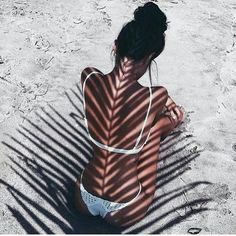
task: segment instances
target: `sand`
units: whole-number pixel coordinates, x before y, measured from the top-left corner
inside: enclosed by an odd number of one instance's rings
[[[0,167],[0,233],[162,233],[198,233],[209,234],[236,233],[236,184],[236,118],[236,66],[236,2],[232,0],[174,0],[159,0],[159,5],[165,12],[170,22],[166,35],[166,49],[156,61],[159,68],[155,83],[166,87],[175,102],[184,106],[187,112],[185,123],[162,143],[159,165],[156,197],[146,217],[138,223],[125,229],[117,229],[107,224],[97,217],[85,217],[74,210],[73,201],[73,189],[76,178],[91,156],[91,146],[85,132],[83,122],[80,118],[82,113],[80,78],[81,70],[88,66],[96,67],[105,73],[110,72],[114,65],[110,54],[112,44],[123,24],[131,19],[134,9],[147,1],[76,0],[56,1],[0,0]],[[148,72],[138,81],[144,85],[149,85]],[[153,64],[153,74],[157,72]]]

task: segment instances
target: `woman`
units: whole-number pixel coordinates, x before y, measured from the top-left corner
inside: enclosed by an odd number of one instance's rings
[[[163,51],[165,43],[165,32],[167,28],[166,16],[154,2],[148,2],[142,7],[138,7],[135,11],[133,20],[124,25],[115,42],[114,48],[115,54],[115,68],[108,74],[104,74],[96,68],[86,68],[82,71],[81,80],[83,91],[85,118],[85,125],[94,150],[93,157],[79,177],[76,183],[75,203],[78,210],[83,213],[90,215],[100,215],[108,222],[113,225],[122,227],[131,225],[143,218],[152,202],[156,188],[157,166],[159,154],[160,140],[165,137],[184,120],[184,110],[175,104],[164,87],[158,86],[145,87],[138,83],[138,79],[149,69],[152,61]]]

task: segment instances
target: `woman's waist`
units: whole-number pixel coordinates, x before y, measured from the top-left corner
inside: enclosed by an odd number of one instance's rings
[[[103,199],[115,202],[126,202],[130,200],[139,192],[140,188],[140,184],[139,182],[136,168],[131,168],[127,171],[125,168],[121,169],[115,169],[111,171],[108,171],[104,169],[93,168],[92,166],[87,166],[84,170],[81,177],[81,182],[85,190],[91,194],[97,197],[103,198]]]

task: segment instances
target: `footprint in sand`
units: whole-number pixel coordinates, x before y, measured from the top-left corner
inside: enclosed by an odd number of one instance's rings
[[[232,145],[232,149],[236,152],[236,143]]]
[[[4,60],[0,55],[0,64],[4,64],[5,61]]]
[[[231,32],[234,38],[235,36],[236,38],[236,21],[234,21],[234,22],[231,26]]]
[[[25,11],[23,7],[17,6],[13,6],[12,11],[12,15],[15,16],[24,16],[25,15]]]
[[[26,37],[28,38],[26,40],[30,42],[31,42],[32,45],[37,49],[47,52],[51,46],[50,42],[47,40],[41,35],[34,34],[30,37]]]
[[[221,204],[227,201],[231,195],[231,193],[227,184],[220,183],[217,183],[210,185],[206,187],[203,189],[203,193],[208,196],[213,200],[219,204]]]

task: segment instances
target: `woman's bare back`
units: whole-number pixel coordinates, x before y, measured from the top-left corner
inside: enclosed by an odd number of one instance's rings
[[[161,111],[167,96],[167,90],[163,87],[151,87],[152,95],[148,87],[144,87],[134,80],[129,81],[125,80],[121,81],[115,78],[106,76],[100,71],[94,68],[87,68],[82,72],[81,81],[82,85],[87,77],[93,70],[102,74],[95,73],[90,75],[86,82],[84,93],[86,108],[86,114],[89,132],[92,137],[99,142],[105,145],[121,149],[132,149],[135,145],[138,138],[143,128],[142,134],[138,146],[142,145],[145,141],[152,126],[155,118]],[[139,153],[129,155],[121,153],[116,153],[103,149],[93,143],[94,155],[90,162],[85,169],[83,176],[83,183],[86,189],[92,194],[114,202],[126,202],[133,198],[138,191],[139,187],[139,182],[137,174],[137,162]],[[150,106],[150,111],[147,117],[148,106]],[[146,127],[142,127],[146,118]]]

